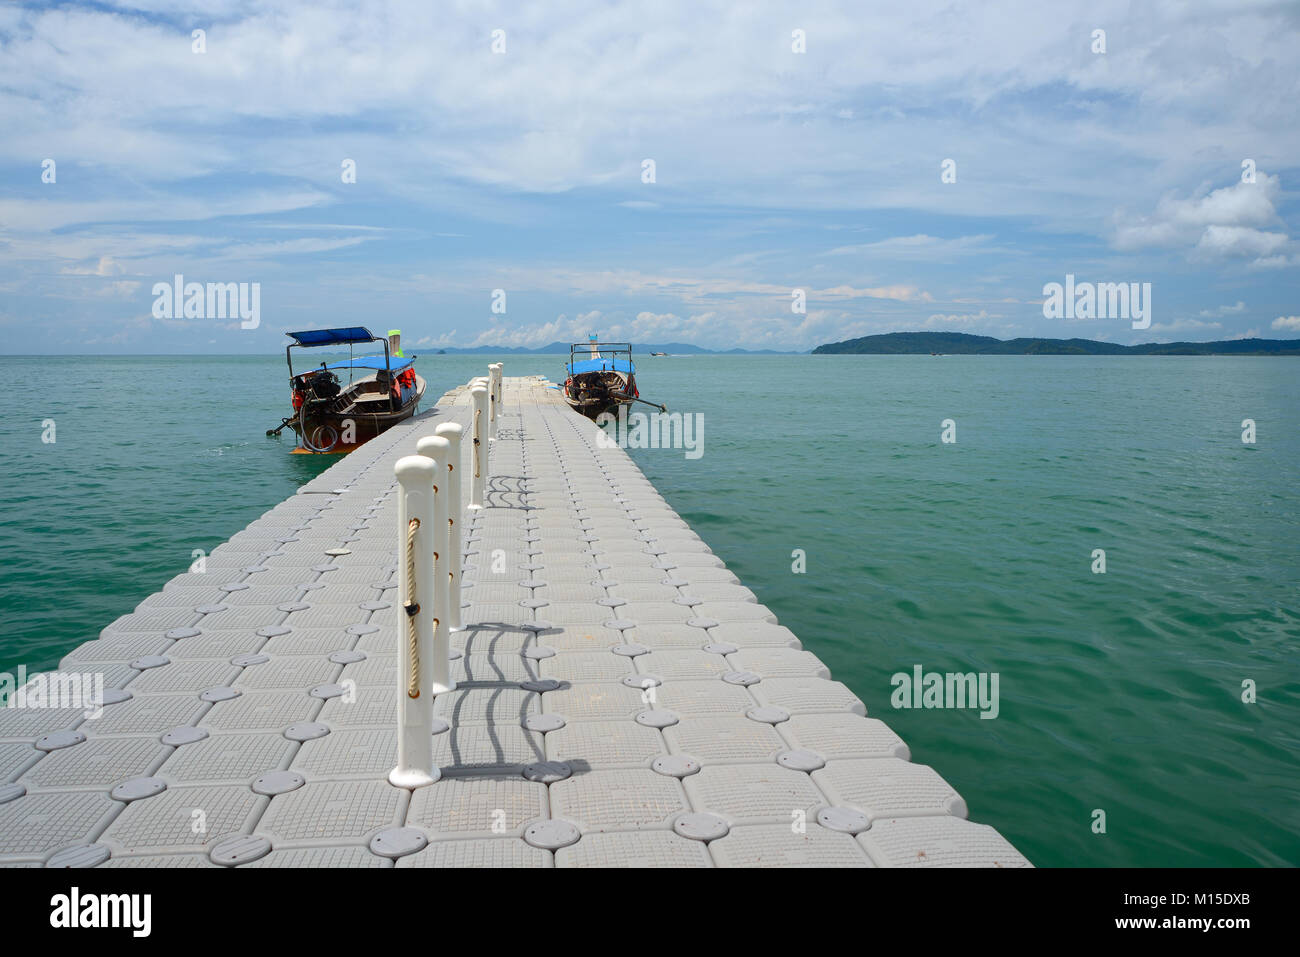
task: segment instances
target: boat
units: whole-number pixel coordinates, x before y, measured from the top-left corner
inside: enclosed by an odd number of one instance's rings
[[[591,335],[586,343],[571,344],[570,358],[565,367],[566,376],[562,393],[566,402],[578,412],[594,420],[602,414],[634,401],[638,396],[630,343],[601,343],[596,335]]]
[[[639,397],[629,343],[601,343],[593,333],[585,343],[575,343],[571,345],[569,362],[565,366],[565,377],[562,393],[564,399],[572,408],[589,418],[596,419],[603,413],[612,412],[620,406],[636,401],[652,405]]]
[[[344,454],[414,414],[428,384],[413,368],[414,357],[403,357],[400,345],[400,330],[391,330],[386,338],[375,336],[366,328],[357,326],[285,333],[293,340],[285,349],[289,367],[293,414],[284,418],[280,426],[266,434],[277,435],[288,425],[298,436],[297,454]],[[295,348],[346,347],[350,353],[348,359],[321,363],[317,368],[295,373],[293,362]],[[382,342],[383,354],[355,356],[356,347]],[[347,371],[346,384],[339,375]]]

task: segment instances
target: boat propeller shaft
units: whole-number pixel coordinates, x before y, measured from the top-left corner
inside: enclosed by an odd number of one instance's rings
[[[646,404],[658,409],[662,412],[668,412],[666,405],[662,405],[622,393],[612,392],[609,394],[616,398],[629,400]]]

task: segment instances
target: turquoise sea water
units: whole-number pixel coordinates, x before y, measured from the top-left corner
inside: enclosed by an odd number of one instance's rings
[[[641,394],[704,418],[704,456],[693,461],[673,449],[630,450],[648,477],[749,587],[882,718],[967,799],[973,819],[996,826],[1038,865],[1243,865],[1300,863],[1300,505],[1300,364],[1291,359],[1203,358],[693,356],[639,360]],[[287,401],[283,358],[0,358],[12,390],[10,414],[0,420],[0,671],[45,668],[191,564],[193,549],[210,550],[320,471],[330,460],[288,454],[293,441],[266,439]],[[918,665],[927,671],[999,673],[1000,714],[982,721],[975,710],[894,710],[890,677]],[[417,363],[435,395],[486,370],[487,356],[424,356]],[[507,357],[506,374],[561,374],[561,356]],[[1255,419],[1259,440],[1243,445],[1241,421]],[[956,443],[939,441],[943,419],[956,421]],[[1106,551],[1106,574],[1090,571],[1096,548]],[[1247,678],[1259,688],[1256,704],[1240,700]],[[792,572],[793,550],[806,552],[806,574]],[[1091,830],[1096,808],[1106,811],[1106,834]],[[41,442],[46,419],[55,420],[55,443]]]

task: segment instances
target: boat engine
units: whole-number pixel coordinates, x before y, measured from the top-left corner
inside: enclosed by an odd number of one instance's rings
[[[293,407],[298,410],[308,400],[328,401],[338,396],[342,390],[338,377],[332,372],[324,368],[295,377],[293,393]]]
[[[312,391],[318,398],[327,399],[335,398],[340,394],[341,388],[338,377],[332,372],[323,371],[312,378],[310,385]]]
[[[331,399],[337,397],[341,390],[339,379],[333,372],[323,369],[311,376],[306,382],[307,390],[317,398],[322,399]]]

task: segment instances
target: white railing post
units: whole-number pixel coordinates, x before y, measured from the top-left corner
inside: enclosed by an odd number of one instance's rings
[[[501,412],[501,393],[502,363],[490,364],[490,400],[491,404],[490,421],[490,437],[494,442],[497,438],[499,429],[499,420]]]
[[[398,459],[393,469],[401,487],[398,512],[399,528],[399,604],[397,612],[401,637],[401,681],[398,691],[398,763],[388,775],[389,782],[398,787],[417,788],[437,781],[441,772],[434,766],[432,731],[433,703],[428,670],[432,663],[434,596],[433,534],[435,526],[433,511],[433,483],[437,471],[435,463],[420,454]]]
[[[497,362],[497,386],[498,408],[498,422],[497,427],[499,430],[499,421],[504,412],[503,378],[504,376],[504,362]]]
[[[449,630],[461,630],[464,626],[462,616],[461,577],[463,564],[462,487],[461,479],[463,458],[461,442],[463,433],[463,427],[456,423],[443,423],[435,428],[435,434],[446,439],[449,445],[446,468],[446,486],[448,546],[446,563],[448,587],[448,601],[445,614]]]
[[[490,376],[478,376],[471,379],[469,384],[471,397],[471,402],[473,402],[473,389],[480,387],[487,391],[487,396],[484,408],[485,432],[485,436],[490,439],[491,394],[491,381]]]
[[[469,508],[474,510],[483,509],[488,467],[487,418],[487,403],[488,389],[477,381],[470,390],[472,401],[472,413],[471,434],[472,438],[471,455],[472,466],[470,503]]]
[[[455,690],[456,685],[450,674],[450,644],[448,610],[450,605],[448,572],[450,568],[449,525],[450,503],[445,480],[450,454],[450,443],[446,438],[434,435],[421,438],[417,444],[417,453],[432,460],[436,470],[431,481],[433,510],[432,517],[433,526],[432,543],[434,553],[433,614],[433,637],[431,675],[433,695]]]

